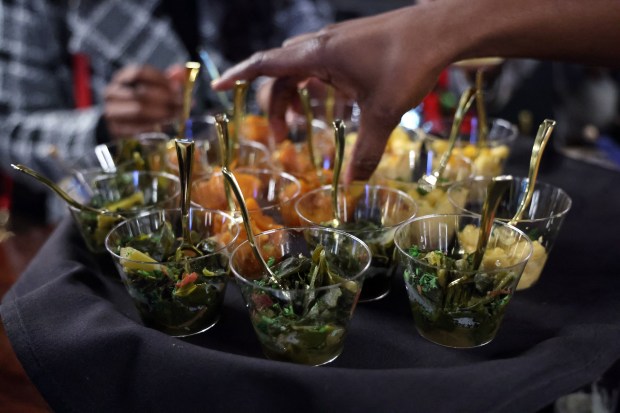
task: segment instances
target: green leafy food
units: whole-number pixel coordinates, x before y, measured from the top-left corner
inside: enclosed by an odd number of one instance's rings
[[[118,247],[119,251],[137,251],[153,260],[152,264],[140,254],[140,264],[136,265],[132,260],[135,256],[127,256],[119,261],[124,276],[124,280],[146,325],[173,335],[183,335],[204,330],[216,322],[223,299],[228,277],[228,256],[213,252],[221,246],[214,238],[207,239],[195,245],[206,255],[198,259],[177,261],[174,257],[176,249],[181,241],[175,237],[169,223],[165,222],[155,233],[140,235],[123,240]]]
[[[320,244],[312,252],[311,257],[300,255],[282,257],[277,263],[270,259],[269,263],[275,275],[276,280],[267,277],[255,282],[255,286],[243,286],[245,296],[249,297],[252,322],[266,354],[270,358],[312,365],[322,364],[333,359],[341,352],[346,328],[359,292],[359,283],[345,279],[340,269],[343,264],[351,268],[358,264],[350,257],[329,255]]]
[[[416,325],[428,338],[448,346],[469,347],[483,344],[491,340],[495,335],[518,280],[518,275],[511,270],[487,272],[483,270],[474,271],[472,267],[472,254],[467,254],[451,257],[439,251],[421,252],[416,245],[407,251],[416,260],[408,260],[408,265],[404,273],[404,277]]]

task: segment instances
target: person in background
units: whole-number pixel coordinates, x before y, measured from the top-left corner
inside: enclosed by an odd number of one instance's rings
[[[181,108],[180,69],[185,61],[200,59],[199,50],[207,52],[218,67],[223,69],[261,49],[278,46],[286,38],[320,28],[332,21],[331,8],[325,0],[271,0],[267,1],[237,0],[218,1],[214,0],[175,2],[171,0],[89,0],[67,1],[35,0],[3,0],[0,4],[0,171],[11,173],[10,163],[23,163],[55,180],[60,180],[73,160],[92,150],[97,144],[143,132],[153,131],[157,126],[178,116]],[[22,204],[38,215],[45,213],[43,200],[56,199],[47,190],[29,177],[14,173],[14,207]],[[199,95],[200,108],[206,110],[216,100],[213,95]]]
[[[620,2],[613,0],[596,0],[586,3],[576,0],[504,0],[499,6],[495,0],[469,0],[464,8],[462,0],[442,0],[402,8],[394,11],[328,26],[320,31],[289,39],[282,47],[257,53],[226,72],[213,86],[216,91],[231,88],[235,80],[267,76],[279,77],[274,86],[269,112],[276,131],[282,139],[285,128],[281,118],[288,104],[287,99],[300,81],[314,77],[332,85],[357,101],[361,110],[359,137],[354,148],[346,180],[365,179],[371,175],[379,161],[389,134],[404,113],[419,103],[435,85],[440,74],[447,66],[460,60],[485,57],[524,58],[573,61],[591,65],[620,67]]]

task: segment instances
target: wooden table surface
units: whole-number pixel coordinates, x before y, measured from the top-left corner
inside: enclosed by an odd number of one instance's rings
[[[10,217],[8,229],[0,227],[0,299],[4,295],[26,267],[52,231],[54,227],[35,224],[26,218]],[[15,355],[5,332],[3,324],[0,319],[0,412],[9,413],[51,412],[50,408],[27,376]]]

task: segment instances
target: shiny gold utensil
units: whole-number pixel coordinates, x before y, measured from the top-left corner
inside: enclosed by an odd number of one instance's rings
[[[250,216],[242,192],[236,179],[233,173],[224,166],[222,169],[222,174],[232,190],[236,198],[240,208],[242,216],[244,227],[246,231],[248,241],[256,258],[269,276],[270,281],[281,288],[282,287],[277,278],[262,256],[257,246],[255,236],[251,227],[250,220]]]
[[[11,164],[11,167],[21,172],[34,178],[52,190],[70,205],[79,210],[93,213],[110,215],[117,219],[123,219],[124,217],[104,208],[99,209],[80,203],[69,195],[55,183],[46,177],[26,166],[19,164]]]
[[[458,105],[456,109],[448,141],[448,149],[443,153],[438,166],[432,173],[423,175],[418,181],[418,191],[425,193],[431,192],[442,179],[446,167],[456,142],[465,113],[466,114],[470,107],[476,94],[476,89],[471,87],[464,91],[460,98]]]
[[[509,223],[511,225],[515,225],[521,218],[525,210],[531,201],[537,177],[538,171],[544,150],[556,124],[555,120],[545,119],[540,125],[535,138],[531,156],[526,188],[516,213]]]
[[[220,146],[220,155],[222,159],[222,167],[227,169],[230,168],[231,158],[230,148],[232,144],[229,137],[228,129],[229,122],[228,117],[224,114],[217,114],[215,118],[216,120],[216,128],[219,146]],[[227,203],[230,211],[232,212],[236,211],[236,207],[230,191],[231,191],[230,185],[228,184],[227,180],[224,180],[224,187]]]
[[[249,85],[247,81],[243,80],[239,80],[235,82],[233,93],[233,123],[234,129],[231,135],[232,139],[231,143],[228,147],[230,163],[234,161],[236,157],[236,153],[239,146],[239,137],[240,137],[244,119],[246,114],[246,98]]]
[[[511,177],[507,176],[500,176],[492,179],[488,186],[487,193],[482,209],[477,247],[473,254],[472,267],[476,271],[479,267],[483,258],[491,232],[496,211],[499,205],[500,199],[511,184]]]
[[[200,63],[190,61],[185,64],[186,70],[186,76],[183,93],[184,93],[183,103],[183,107],[181,123],[179,127],[179,134],[176,138],[182,139],[186,139],[186,131],[187,123],[190,117],[192,98],[193,91],[196,80],[201,66]]]
[[[327,124],[331,124],[334,122],[335,100],[336,102],[335,95],[335,90],[333,86],[327,84],[326,89],[325,109],[325,113]]]
[[[488,130],[488,122],[484,100],[483,85],[483,80],[484,68],[478,68],[476,72],[475,84],[476,92],[476,104],[478,119],[477,118],[478,132],[478,149],[484,148],[487,144]]]
[[[179,260],[185,257],[194,257],[203,255],[201,251],[192,243],[190,228],[190,215],[191,185],[192,176],[193,156],[195,144],[193,140],[181,139],[175,139],[175,146],[177,154],[179,169],[179,175],[181,187],[181,211],[182,237],[181,244],[177,247],[175,258]]]
[[[332,206],[334,217],[329,225],[337,229],[341,222],[340,212],[338,207],[339,191],[339,183],[343,160],[344,160],[345,138],[345,129],[344,122],[338,118],[333,123],[335,138],[335,143],[336,149],[334,171],[332,179]]]
[[[319,168],[317,167],[315,153],[314,155],[313,134],[313,122],[314,118],[311,106],[309,94],[308,89],[304,87],[298,89],[298,92],[303,111],[306,121],[306,131],[307,145],[310,162],[314,170],[319,174]]]

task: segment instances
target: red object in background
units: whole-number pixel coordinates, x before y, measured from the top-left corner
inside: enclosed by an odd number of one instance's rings
[[[0,172],[0,211],[5,210],[7,211],[10,210],[11,204],[13,181],[11,177],[5,174]]]
[[[92,98],[90,80],[90,67],[88,55],[78,53],[72,56],[73,64],[74,96],[76,108],[86,108],[92,106]]]

